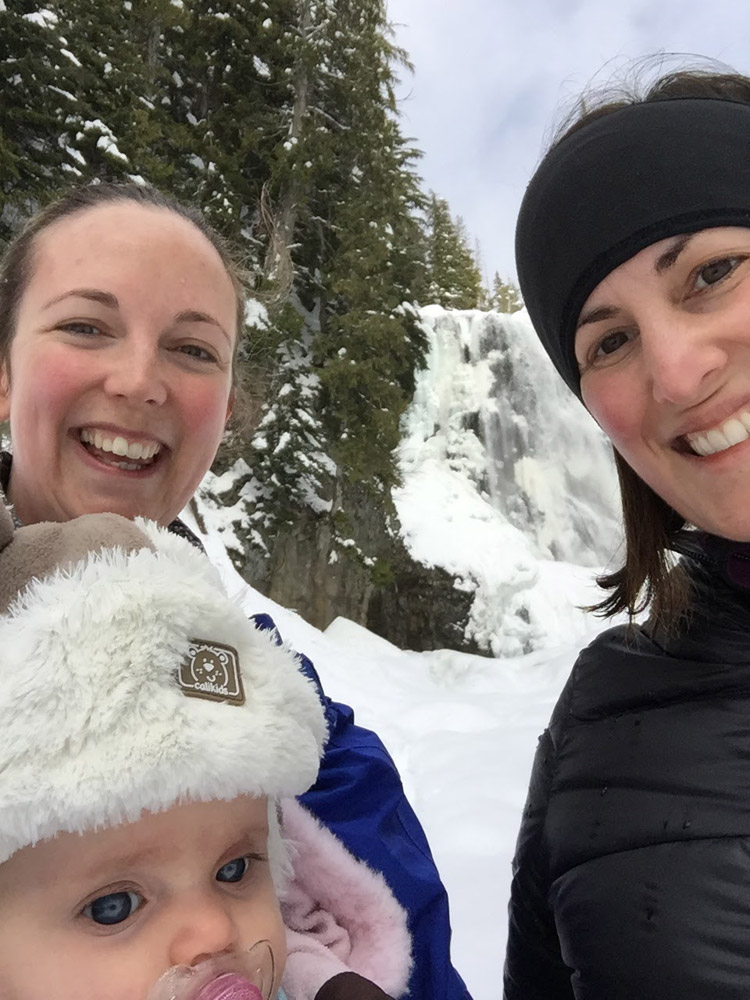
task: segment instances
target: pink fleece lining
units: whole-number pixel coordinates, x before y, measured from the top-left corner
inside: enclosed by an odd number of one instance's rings
[[[353,971],[372,981],[395,999],[406,991],[412,964],[411,943],[406,914],[393,895],[383,876],[352,856],[340,841],[295,800],[284,800],[282,811],[282,836],[291,842],[295,874],[282,903],[282,913],[287,931],[288,958],[282,985],[290,1000],[313,1000],[321,985],[340,972]]]

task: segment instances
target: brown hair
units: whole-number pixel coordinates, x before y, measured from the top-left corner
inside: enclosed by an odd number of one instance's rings
[[[672,551],[677,533],[685,527],[686,521],[641,479],[616,451],[615,453],[623,513],[625,540],[625,562],[621,568],[598,578],[598,585],[611,592],[599,603],[589,609],[606,616],[625,611],[632,617],[649,606],[653,620],[668,630],[675,628],[681,616],[687,609],[690,590],[687,575],[674,561]],[[629,85],[612,88],[578,98],[576,105],[557,131],[552,147],[574,132],[599,118],[628,106],[673,98],[711,98],[750,104],[750,78],[721,67],[681,69],[662,74],[653,82],[644,84],[644,75],[653,71],[654,61],[650,59],[634,64],[633,82]]]
[[[15,332],[18,309],[33,272],[35,251],[38,237],[55,223],[88,209],[119,202],[128,202],[167,210],[190,222],[204,235],[218,253],[234,289],[236,300],[236,332],[232,367],[235,384],[237,380],[236,361],[244,325],[245,309],[245,287],[242,270],[235,254],[225,239],[212,228],[197,209],[180,203],[152,186],[133,183],[102,182],[72,188],[35,214],[16,237],[10,242],[0,263],[0,364],[8,365],[11,345]]]
[[[620,489],[625,539],[625,563],[620,569],[597,577],[598,586],[611,592],[605,599],[587,609],[607,616],[626,611],[631,618],[649,606],[653,619],[668,630],[672,628],[681,614],[686,610],[689,594],[688,580],[681,568],[674,564],[671,554],[676,535],[686,524],[685,520],[637,475],[615,449],[614,454]]]

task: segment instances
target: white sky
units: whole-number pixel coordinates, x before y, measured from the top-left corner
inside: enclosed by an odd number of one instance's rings
[[[602,85],[628,60],[657,52],[690,53],[721,60],[741,72],[750,73],[750,2],[744,0],[463,0],[388,0],[389,16],[396,29],[396,41],[409,52],[415,75],[404,74],[401,109],[403,130],[425,154],[420,169],[425,185],[449,201],[453,214],[462,216],[471,235],[480,241],[485,274],[514,275],[513,242],[515,219],[525,186],[545,147],[545,138],[561,116],[561,108],[583,90],[595,74]]]

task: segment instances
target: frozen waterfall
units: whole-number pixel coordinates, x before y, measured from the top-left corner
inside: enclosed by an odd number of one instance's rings
[[[572,638],[587,626],[575,605],[596,600],[590,572],[580,571],[581,593],[570,594],[560,585],[560,563],[601,568],[613,557],[621,539],[616,480],[609,444],[589,415],[560,379],[540,345],[525,312],[510,315],[426,307],[420,313],[429,344],[426,368],[418,374],[414,399],[404,419],[399,456],[404,486],[394,494],[407,543],[416,559],[454,572],[475,595],[468,634],[495,655],[509,655]],[[466,544],[474,523],[477,527],[477,545]],[[487,528],[495,540],[489,546]]]

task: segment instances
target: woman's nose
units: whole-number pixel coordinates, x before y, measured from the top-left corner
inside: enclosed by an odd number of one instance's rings
[[[158,350],[142,344],[123,344],[123,350],[112,355],[112,364],[105,380],[105,390],[109,395],[123,398],[136,403],[149,403],[159,405],[165,402],[168,393]]]
[[[233,950],[238,945],[238,930],[228,901],[202,896],[193,900],[190,905],[180,905],[179,914],[171,941],[169,959],[171,965],[182,965],[193,966],[220,954]]]
[[[680,316],[677,320],[666,318],[657,323],[653,323],[641,328],[642,348],[647,365],[654,399],[658,402],[665,402],[681,405],[690,405],[705,398],[714,389],[712,377],[719,373],[725,368],[728,358],[727,353],[715,335],[699,317],[688,317]]]

